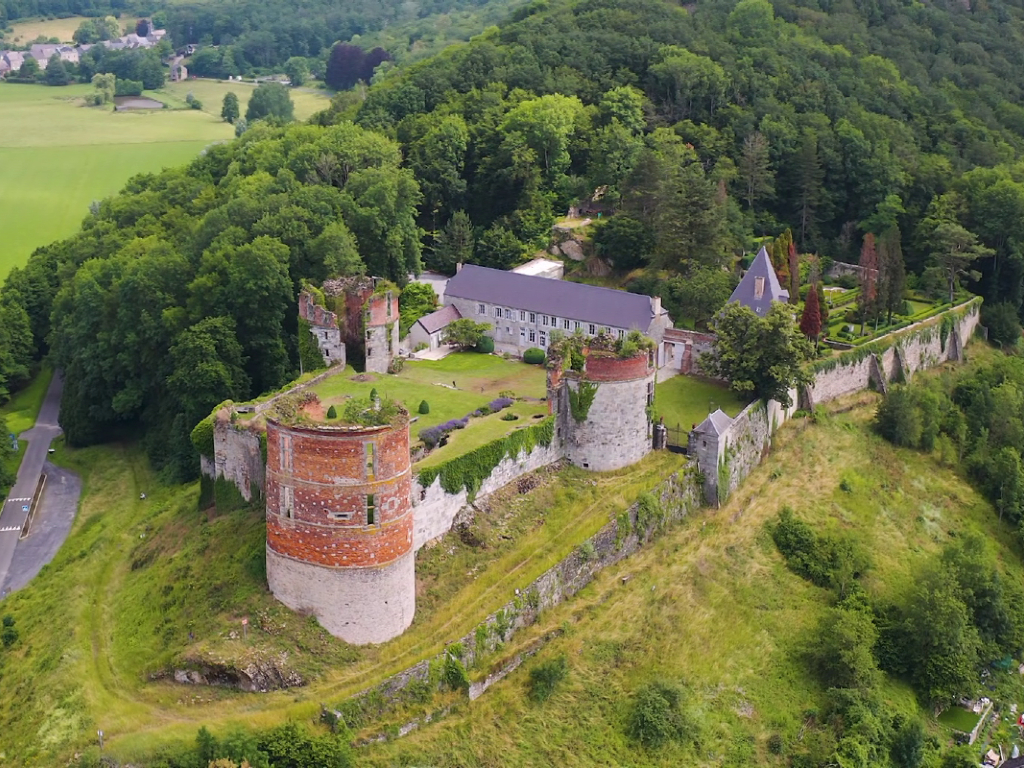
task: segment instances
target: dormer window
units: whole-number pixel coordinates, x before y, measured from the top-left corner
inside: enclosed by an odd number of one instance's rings
[[[764,294],[765,282],[765,277],[755,277],[754,296],[755,299],[762,299]]]

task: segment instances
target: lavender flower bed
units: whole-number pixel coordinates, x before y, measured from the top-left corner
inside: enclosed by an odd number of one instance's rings
[[[489,413],[496,413],[514,404],[514,399],[507,397],[499,397],[492,401],[483,409],[476,410],[461,419],[453,419],[438,425],[421,430],[418,434],[419,439],[426,444],[429,449],[438,445],[444,436],[457,429],[462,429],[466,427],[471,417],[479,417]]]

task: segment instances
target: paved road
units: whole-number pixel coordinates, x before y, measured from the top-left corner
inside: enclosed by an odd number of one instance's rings
[[[9,493],[0,513],[0,594],[7,589],[23,586],[27,581],[26,574],[34,575],[59,547],[63,538],[56,542],[56,547],[46,560],[40,560],[33,570],[30,563],[25,562],[28,552],[18,557],[19,564],[16,569],[12,568],[22,529],[26,520],[31,500],[47,461],[48,449],[52,440],[61,434],[58,419],[63,380],[56,373],[52,380],[34,427],[18,436],[28,442],[19,470],[16,482]],[[57,520],[67,520],[64,532],[65,537],[76,512],[78,493],[43,493],[50,498],[45,503],[56,504],[60,509],[51,507],[46,528],[52,529],[49,537],[41,535],[40,539],[46,538],[51,548],[54,543],[54,536],[61,526],[54,527]],[[37,536],[33,532],[24,542],[28,551],[35,550],[38,558],[48,547],[42,542],[30,541]],[[68,492],[68,473],[61,473],[64,483],[57,476],[53,478]],[[81,490],[76,478],[75,488]],[[37,510],[38,515],[43,509],[43,504]],[[38,527],[33,523],[33,531]],[[11,575],[11,584],[7,583]]]

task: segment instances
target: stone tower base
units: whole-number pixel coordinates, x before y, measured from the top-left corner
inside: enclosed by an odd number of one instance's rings
[[[326,630],[336,637],[353,644],[382,643],[399,635],[411,624],[415,609],[415,559],[412,551],[386,566],[359,568],[333,568],[302,562],[280,554],[267,547],[267,573],[270,590],[276,598],[294,611],[313,613]]]

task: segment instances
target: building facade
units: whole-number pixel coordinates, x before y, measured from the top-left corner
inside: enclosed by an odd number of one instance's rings
[[[616,290],[470,265],[465,265],[449,280],[445,290],[445,303],[457,307],[462,317],[489,324],[496,352],[520,355],[532,346],[545,349],[550,345],[553,333],[568,335],[579,332],[587,336],[595,336],[602,332],[622,338],[631,330],[640,330],[660,345],[665,329],[672,327],[672,323],[659,298]]]

